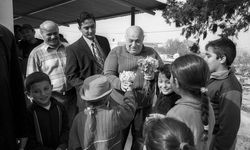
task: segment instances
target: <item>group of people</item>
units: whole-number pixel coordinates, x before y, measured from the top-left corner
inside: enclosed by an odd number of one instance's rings
[[[17,149],[15,138],[19,138],[19,149],[32,150],[36,149],[51,150],[78,150],[82,149],[91,150],[106,150],[111,149],[120,150],[124,149],[129,132],[132,136],[132,143],[131,150],[174,150],[178,149],[185,150],[234,150],[240,123],[240,110],[242,98],[242,88],[234,74],[234,70],[231,66],[236,56],[236,46],[230,39],[223,38],[209,42],[206,46],[205,57],[194,54],[187,54],[179,57],[170,64],[164,64],[159,55],[153,48],[148,47],[143,44],[144,32],[140,26],[132,26],[127,29],[125,34],[126,44],[122,46],[118,46],[111,50],[107,38],[96,34],[96,22],[94,16],[87,12],[82,12],[77,20],[78,25],[82,35],[77,41],[70,45],[60,40],[58,24],[49,20],[43,22],[40,26],[40,31],[43,41],[31,50],[27,60],[25,80],[22,85],[16,54],[15,40],[11,34],[7,32],[5,28],[1,26],[0,39],[1,57],[1,70],[5,70],[1,78],[1,87],[8,85],[4,97],[5,106],[1,105],[1,120],[6,124],[1,124],[0,141],[0,146],[5,149]],[[138,60],[151,56],[159,62],[158,72],[146,76],[138,67]],[[135,80],[124,82],[118,76],[124,71],[131,71],[136,73]],[[23,92],[23,84],[26,96],[32,102],[26,107]],[[149,82],[149,89],[145,89],[145,84]],[[9,38],[2,39],[3,35]]]

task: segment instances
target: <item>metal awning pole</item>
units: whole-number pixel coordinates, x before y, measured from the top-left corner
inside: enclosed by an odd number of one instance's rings
[[[135,25],[135,7],[131,7],[131,26]]]

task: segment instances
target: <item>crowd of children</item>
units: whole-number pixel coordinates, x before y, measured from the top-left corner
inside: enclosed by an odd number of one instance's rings
[[[159,68],[155,77],[156,86],[155,99],[152,108],[152,113],[146,120],[143,131],[144,139],[145,150],[173,150],[177,149],[186,150],[224,150],[235,149],[235,144],[240,122],[240,111],[242,96],[242,89],[240,84],[235,76],[232,68],[230,67],[233,62],[236,55],[236,51],[235,44],[229,39],[223,38],[210,42],[206,45],[205,58],[192,54],[187,54],[178,58],[170,64],[166,64]],[[34,72],[27,77],[25,83],[26,93],[33,103],[29,106],[28,113],[29,122],[28,126],[30,131],[28,138],[22,139],[21,143],[23,149],[63,150],[67,149],[72,150],[106,150],[110,149],[121,150],[122,129],[126,128],[134,118],[137,106],[133,85],[128,86],[122,103],[120,105],[111,98],[112,87],[106,76],[102,75],[94,75],[86,78],[79,92],[82,100],[86,102],[86,109],[78,113],[75,118],[71,127],[69,127],[67,117],[64,106],[51,97],[52,86],[49,77],[45,74],[41,72]]]

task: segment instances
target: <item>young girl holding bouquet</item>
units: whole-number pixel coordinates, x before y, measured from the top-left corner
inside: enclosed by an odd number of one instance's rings
[[[176,101],[181,98],[180,96],[173,91],[170,84],[170,80],[171,74],[169,68],[170,70],[170,64],[166,64],[159,68],[159,72],[156,84],[156,98],[153,105],[153,113],[167,114],[168,111],[174,106]]]

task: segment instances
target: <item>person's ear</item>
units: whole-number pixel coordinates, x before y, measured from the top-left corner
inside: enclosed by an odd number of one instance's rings
[[[176,88],[179,89],[180,86],[179,85],[178,79],[177,78],[173,78],[173,81]]]
[[[222,56],[220,59],[220,63],[223,64],[227,63],[226,62],[226,56]]]

